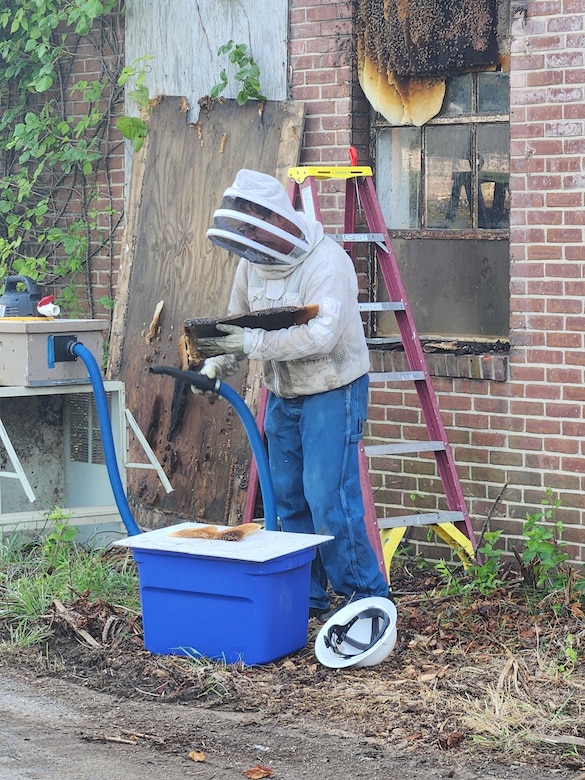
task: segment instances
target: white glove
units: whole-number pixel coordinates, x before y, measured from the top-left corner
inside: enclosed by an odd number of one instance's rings
[[[199,372],[211,379],[217,379],[221,380],[237,372],[239,363],[235,355],[221,355],[213,357],[207,358]],[[191,385],[191,391],[195,394],[202,395],[208,399],[209,403],[214,403],[217,396],[215,392],[199,390],[195,385]]]
[[[235,354],[243,355],[244,335],[244,329],[238,326],[227,324],[217,324],[215,329],[228,335],[223,336],[209,337],[199,338],[197,344],[198,350],[202,355],[209,356],[229,354],[237,355]]]

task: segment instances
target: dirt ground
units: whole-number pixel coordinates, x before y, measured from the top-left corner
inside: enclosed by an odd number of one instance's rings
[[[260,667],[242,667],[149,654],[143,647],[140,616],[80,597],[66,605],[67,613],[46,615],[53,633],[47,647],[16,653],[3,649],[0,655],[0,780],[83,780],[96,777],[111,780],[206,778],[346,779],[417,780],[424,778],[546,780],[585,779],[585,671],[582,659],[568,665],[567,636],[583,657],[585,621],[577,603],[567,604],[562,618],[545,602],[535,611],[520,590],[511,588],[464,606],[460,599],[436,595],[432,580],[406,572],[392,580],[399,617],[397,645],[392,655],[377,667],[331,670],[316,662],[313,644],[321,624],[310,621],[308,646],[288,658]]]

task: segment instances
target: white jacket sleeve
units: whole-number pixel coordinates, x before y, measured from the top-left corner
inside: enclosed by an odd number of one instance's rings
[[[289,361],[307,359],[317,359],[331,353],[348,326],[348,321],[357,316],[357,283],[353,266],[350,259],[343,250],[335,245],[333,249],[329,246],[323,254],[317,249],[297,271],[305,275],[301,287],[301,305],[318,304],[319,310],[318,315],[306,324],[274,331],[266,331],[258,329],[246,330],[244,337],[244,350],[250,358],[265,361]]]

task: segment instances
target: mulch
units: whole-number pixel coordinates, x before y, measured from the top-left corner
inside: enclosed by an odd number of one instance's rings
[[[314,653],[314,642],[322,624],[311,619],[307,645],[297,653],[261,667],[224,664],[203,659],[153,655],[143,648],[141,615],[79,593],[66,604],[56,602],[46,618],[51,633],[45,648],[16,653],[2,652],[1,663],[34,665],[94,690],[115,694],[119,698],[143,698],[164,703],[196,701],[200,706],[262,713],[263,718],[288,716],[326,719],[365,737],[391,738],[405,750],[418,750],[429,744],[442,749],[480,749],[495,755],[504,749],[508,757],[536,764],[546,755],[546,765],[581,770],[585,765],[585,717],[582,706],[585,684],[585,618],[578,600],[568,601],[563,593],[540,598],[513,580],[489,596],[462,596],[460,588],[449,596],[437,572],[399,566],[393,574],[393,596],[398,612],[398,639],[392,654],[376,667],[332,669],[320,665]],[[0,639],[6,638],[8,630],[0,621]]]

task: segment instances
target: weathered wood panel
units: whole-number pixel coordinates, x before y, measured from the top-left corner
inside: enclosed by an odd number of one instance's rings
[[[197,119],[199,98],[209,93],[214,85],[219,82],[220,69],[224,67],[232,77],[236,69],[225,56],[217,56],[218,48],[231,39],[237,44],[245,43],[260,68],[260,79],[263,92],[269,100],[284,101],[287,97],[287,67],[288,3],[281,0],[249,0],[245,3],[225,0],[126,0],[126,63],[131,64],[141,57],[150,56],[146,81],[151,95],[185,95],[194,112],[190,119]],[[237,90],[232,81],[224,94],[226,98],[235,98]]]
[[[289,166],[297,163],[302,133],[303,107],[269,102],[261,112],[258,102],[239,106],[234,101],[218,104],[209,112],[203,112],[195,125],[187,123],[183,97],[164,97],[151,113],[147,143],[136,160],[129,200],[129,220],[113,326],[109,376],[125,381],[127,405],[163,466],[175,490],[167,495],[154,472],[140,469],[128,470],[128,497],[137,522],[148,528],[186,519],[233,523],[241,518],[251,454],[247,436],[234,410],[222,398],[211,406],[204,398],[186,392],[183,422],[169,439],[174,381],[169,377],[149,374],[149,365],[180,366],[179,343],[185,319],[225,315],[236,260],[209,242],[205,234],[224,191],[240,168],[247,167],[273,173],[284,168],[284,156],[290,154]],[[244,397],[258,393],[258,369],[244,366],[229,383]],[[165,301],[154,340],[147,344],[152,317],[159,301]],[[145,461],[138,446],[131,440],[130,461]]]

